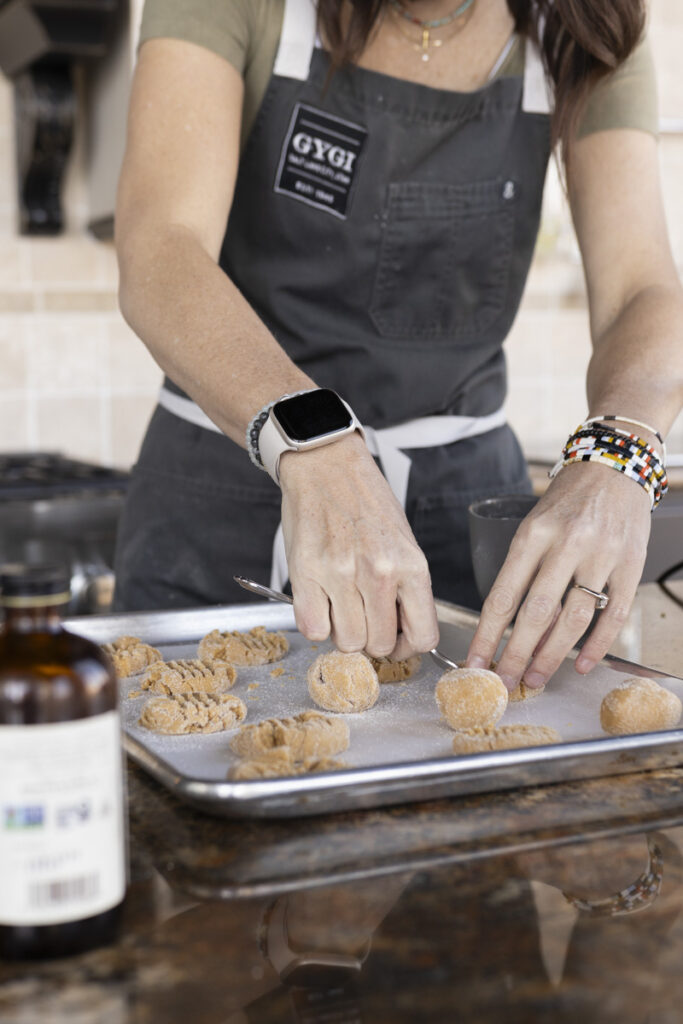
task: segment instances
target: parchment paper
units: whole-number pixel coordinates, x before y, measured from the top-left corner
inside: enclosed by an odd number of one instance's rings
[[[350,726],[351,740],[349,750],[338,758],[351,768],[420,761],[452,755],[453,732],[440,717],[433,690],[443,670],[426,654],[417,674],[405,682],[382,684],[378,702],[370,711],[344,716]],[[579,676],[570,659],[566,660],[541,695],[530,700],[509,704],[500,724],[531,724],[555,727],[565,742],[603,737],[599,719],[600,702],[609,691],[630,677],[600,664],[586,677]],[[306,670],[317,655],[330,648],[330,644],[310,644],[298,632],[286,631],[291,650],[283,660],[263,667],[239,668],[237,680],[230,692],[241,698],[247,706],[246,725],[266,718],[292,715],[315,706],[306,687]],[[140,676],[121,681],[123,727],[143,745],[166,761],[180,774],[200,780],[224,781],[235,758],[228,747],[235,731],[208,735],[162,736],[137,725],[142,707],[152,694],[130,699],[127,694],[140,688]],[[452,658],[464,659],[472,635],[469,631],[448,623],[442,624],[440,646]],[[159,645],[165,660],[196,657],[196,642]],[[683,681],[662,678],[658,682],[683,698]],[[283,674],[271,674],[281,667]]]

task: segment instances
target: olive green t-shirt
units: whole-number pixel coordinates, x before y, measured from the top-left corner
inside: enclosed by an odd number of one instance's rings
[[[152,38],[168,37],[188,41],[209,49],[225,59],[242,74],[245,84],[242,126],[242,145],[249,134],[272,74],[282,25],[285,0],[145,0],[139,43]],[[624,64],[596,86],[588,102],[579,127],[579,136],[610,129],[623,128],[641,130],[656,135],[658,131],[658,109],[654,62],[647,40],[640,44]],[[515,76],[523,74],[525,49],[518,37],[494,77]]]

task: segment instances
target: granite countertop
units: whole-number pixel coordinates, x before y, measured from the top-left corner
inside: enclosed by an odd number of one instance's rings
[[[0,1021],[4,1024],[224,1024],[307,1022],[387,1024],[564,1021],[674,1024],[681,1021],[683,934],[683,768],[292,822],[235,822],[209,817],[182,804],[133,765],[128,766],[131,876],[120,937],[115,945],[77,957],[34,964],[0,963]],[[615,654],[683,676],[683,608],[654,584],[642,588]],[[611,897],[642,877],[649,864],[654,870],[650,894],[642,888],[630,913]],[[671,592],[683,601],[683,583],[674,583]]]

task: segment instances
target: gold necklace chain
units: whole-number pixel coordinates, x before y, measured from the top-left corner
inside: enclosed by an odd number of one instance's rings
[[[453,22],[452,31],[446,39],[433,39],[431,34],[433,29],[423,24],[421,28],[421,42],[416,41],[414,37],[410,35],[402,23],[401,13],[395,9],[393,5],[389,6],[389,10],[393,16],[393,23],[399,34],[410,43],[412,48],[420,53],[422,62],[427,62],[431,59],[430,48],[437,49],[449,42],[465,28],[473,13],[476,4],[476,0],[462,15]]]

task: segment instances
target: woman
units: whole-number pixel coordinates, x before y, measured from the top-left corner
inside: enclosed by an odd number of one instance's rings
[[[644,561],[651,504],[663,493],[661,440],[681,408],[683,303],[665,229],[658,179],[651,65],[640,42],[645,14],[640,0],[463,0],[319,0],[316,11],[309,0],[147,0],[117,215],[122,311],[168,375],[136,468],[120,540],[117,570],[119,607],[165,607],[232,600],[234,572],[266,579],[280,515],[298,628],[313,641],[332,635],[340,649],[399,656],[433,647],[439,637],[432,594],[474,605],[465,508],[474,497],[529,489],[523,456],[501,413],[506,384],[502,344],[518,308],[535,241],[547,162],[554,141],[563,146],[571,204],[588,281],[594,353],[587,378],[589,415],[627,417],[585,430],[566,451],[566,462],[586,459],[560,472],[521,529],[484,608],[468,661],[487,666],[507,625],[519,613],[498,668],[507,685],[542,685],[585,630],[598,603],[610,601],[575,664],[585,673],[604,655],[629,609]],[[614,446],[635,430],[645,479],[630,465],[614,473]],[[249,464],[244,447],[282,489]],[[372,458],[378,453],[394,492]]]

